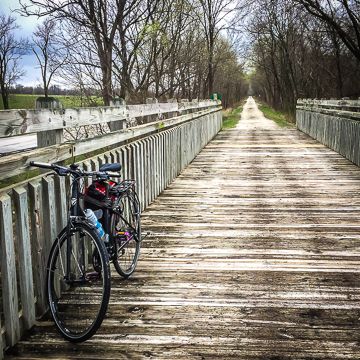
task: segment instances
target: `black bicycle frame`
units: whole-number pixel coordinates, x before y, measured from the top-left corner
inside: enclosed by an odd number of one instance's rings
[[[68,238],[66,252],[66,268],[65,281],[72,281],[69,279],[69,275],[71,272],[70,263],[71,265],[72,243],[71,231],[72,223],[72,219],[84,214],[80,205],[80,181],[81,177],[76,174],[72,174],[72,182],[71,197],[70,214],[70,218],[67,225],[67,232]]]
[[[110,217],[111,213],[115,213],[120,216],[120,217],[124,222],[127,226],[129,226],[136,234],[136,229],[134,229],[132,225],[128,223],[126,219],[121,215],[121,213],[115,210],[108,207],[104,207],[103,210],[103,222],[105,233],[109,234],[110,237],[112,237],[110,226]],[[107,182],[105,186],[106,188],[106,198],[109,198],[110,194],[109,195],[110,187],[110,186]]]

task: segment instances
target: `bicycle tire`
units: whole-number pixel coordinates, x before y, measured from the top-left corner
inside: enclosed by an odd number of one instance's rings
[[[140,216],[141,210],[139,201],[137,195],[134,191],[130,190],[121,195],[118,203],[122,219],[118,213],[114,212],[111,217],[110,224],[110,228],[112,232],[112,236],[114,247],[113,265],[120,276],[127,278],[135,271],[140,254],[141,242],[141,221]],[[116,235],[120,232],[129,233],[129,235]],[[127,225],[124,220],[124,218],[128,223]],[[131,224],[131,229],[128,225]]]
[[[46,285],[49,308],[57,329],[64,338],[71,342],[82,342],[94,335],[100,326],[106,314],[110,296],[110,270],[107,252],[103,243],[91,227],[83,223],[76,223],[71,227],[70,232],[65,227],[55,241],[51,249],[48,261]],[[101,272],[94,272],[91,260],[94,249],[98,252],[101,265]],[[66,253],[68,244],[71,250],[70,262],[67,261]],[[66,270],[68,262],[70,267],[69,279],[65,278]]]

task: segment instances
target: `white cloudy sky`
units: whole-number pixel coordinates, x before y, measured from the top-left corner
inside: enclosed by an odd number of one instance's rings
[[[8,15],[10,14],[17,19],[17,24],[21,27],[17,31],[16,36],[20,38],[24,38],[25,37],[30,38],[35,27],[37,23],[41,21],[34,17],[23,17],[14,11],[15,9],[19,8],[19,0],[0,0],[0,13]],[[23,57],[22,62],[23,67],[26,72],[25,76],[18,82],[24,85],[35,85],[40,83],[40,72],[38,68],[37,68],[35,56],[31,53]]]

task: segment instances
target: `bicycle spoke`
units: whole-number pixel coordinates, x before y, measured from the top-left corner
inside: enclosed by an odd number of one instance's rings
[[[121,199],[119,201],[119,211],[113,214],[112,222],[114,231],[113,236],[117,251],[116,252],[117,256],[115,256],[114,263],[116,269],[121,276],[126,277],[130,276],[135,269],[139,255],[140,247],[140,242],[138,241],[140,232],[140,220],[139,205],[134,194],[129,192],[122,195]]]
[[[66,233],[62,240],[54,246],[50,259],[50,267],[48,271],[48,293],[50,308],[54,319],[59,329],[65,337],[72,341],[81,341],[89,337],[99,326],[105,313],[108,301],[110,286],[108,268],[108,264],[105,263],[104,248],[99,248],[100,245],[104,246],[97,237],[82,229],[80,234],[80,231],[74,232],[69,238]],[[99,259],[102,267],[106,272],[106,276],[93,272],[92,265],[85,257],[86,253],[86,249],[95,249],[102,254]],[[70,241],[71,252],[69,257],[65,257],[68,241]],[[85,233],[85,235],[80,237],[79,235]],[[66,261],[70,261],[69,265]]]

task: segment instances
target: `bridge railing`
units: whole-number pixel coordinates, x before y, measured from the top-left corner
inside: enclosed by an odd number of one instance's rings
[[[38,148],[33,150],[0,157],[0,181],[5,178],[23,173],[28,170],[29,159],[47,162],[57,162],[104,148],[104,144],[110,147],[138,136],[143,136],[159,129],[169,128],[215,109],[219,107],[219,102],[211,100],[203,101],[160,103],[106,107],[67,109],[50,110],[46,109],[36,110],[10,110],[0,111],[0,138],[12,137],[16,140],[18,135],[37,134]],[[64,137],[64,130],[70,131],[75,128],[96,125],[106,125],[109,129],[98,136],[92,136],[68,142]],[[158,119],[142,126],[126,127],[130,124],[137,123],[137,120],[145,117]]]
[[[323,100],[299,99],[297,103],[296,114],[296,121],[298,129],[312,137],[340,154],[360,167],[360,100]]]
[[[67,178],[45,173],[0,190],[0,259],[1,263],[0,324],[0,359],[4,349],[15,344],[26,330],[32,327],[36,319],[42,316],[47,310],[45,286],[46,262],[51,245],[57,234],[65,225],[68,206],[67,191],[70,183]],[[104,162],[120,162],[123,166],[121,173],[123,178],[131,178],[137,180],[137,189],[143,209],[155,199],[217,133],[222,126],[221,104],[212,101],[207,106],[187,114],[109,133],[101,136],[72,143],[59,144],[7,156],[0,158],[0,173],[2,178],[23,172],[29,169],[28,163],[32,160],[51,162],[66,160],[73,155],[84,154],[91,150],[104,148],[104,152],[90,158],[83,159],[80,163],[86,170],[97,170]]]

